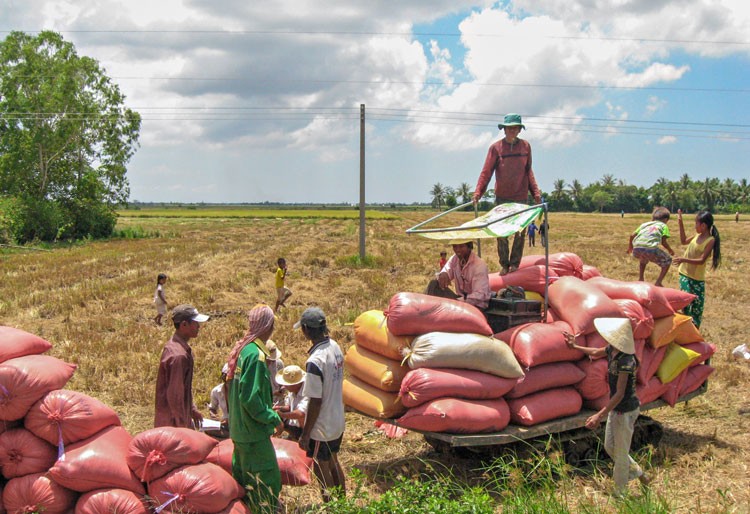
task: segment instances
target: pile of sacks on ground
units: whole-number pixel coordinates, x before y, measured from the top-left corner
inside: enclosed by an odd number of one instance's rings
[[[219,441],[200,432],[184,428],[162,427],[144,431],[133,437],[123,428],[116,412],[101,401],[79,392],[63,389],[74,373],[77,366],[45,354],[53,346],[44,339],[18,329],[0,326],[0,473],[0,513],[95,514],[114,512],[121,514],[145,514],[149,512],[212,513],[238,514],[250,512],[240,500],[245,491],[231,476],[232,440]],[[282,483],[288,485],[305,485],[309,483],[312,463],[294,442],[273,438],[282,475]]]
[[[362,313],[354,322],[355,344],[347,351],[345,364],[349,375],[344,384],[345,404],[375,418],[395,418],[399,426],[424,431],[456,433],[480,433],[500,431],[510,424],[530,426],[579,413],[583,408],[598,410],[609,401],[606,358],[593,360],[566,345],[563,332],[577,334],[577,345],[602,348],[607,342],[594,330],[593,319],[601,317],[625,317],[631,319],[638,361],[637,392],[643,406],[660,398],[673,407],[677,400],[701,387],[714,368],[704,363],[715,351],[715,345],[705,342],[689,317],[677,312],[694,299],[692,294],[643,282],[626,282],[602,277],[595,267],[584,265],[579,256],[566,252],[549,255],[548,310],[546,323],[528,323],[494,334],[481,311],[465,303],[413,293],[394,294],[386,311],[373,310]],[[546,275],[543,255],[525,257],[518,271],[504,275],[490,274],[490,284],[494,291],[517,285],[539,299],[545,292]]]

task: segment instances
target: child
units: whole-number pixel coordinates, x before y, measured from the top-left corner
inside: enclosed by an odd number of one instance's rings
[[[532,223],[528,226],[529,246],[530,247],[534,247],[535,245],[535,236],[538,229],[537,225],[532,221]]]
[[[630,446],[635,424],[640,412],[640,402],[636,394],[636,376],[638,361],[635,355],[635,347],[630,319],[626,318],[595,318],[594,324],[597,331],[609,344],[602,348],[583,347],[576,344],[574,335],[564,332],[566,343],[569,348],[578,350],[593,358],[607,356],[610,399],[606,406],[586,420],[585,426],[593,430],[597,428],[602,419],[606,416],[606,423],[604,448],[614,463],[613,477],[615,484],[615,496],[624,496],[629,481],[637,477],[644,486],[650,484],[650,478],[629,455]]]
[[[643,281],[645,269],[648,262],[653,262],[660,266],[661,271],[655,283],[656,286],[662,286],[663,279],[668,271],[672,261],[670,256],[675,254],[666,240],[670,235],[667,223],[670,217],[670,211],[663,207],[657,207],[652,213],[652,221],[641,224],[630,236],[627,253],[640,260],[639,271],[639,281]],[[665,247],[670,255],[659,248],[659,244]]]
[[[682,216],[682,211],[678,209],[678,220],[681,243],[688,245],[683,257],[674,257],[673,262],[678,265],[680,289],[696,295],[696,299],[683,310],[684,314],[691,316],[696,327],[700,327],[702,319],[705,297],[705,283],[706,261],[711,254],[712,264],[711,269],[716,269],[720,264],[721,257],[719,232],[715,226],[712,214],[705,210],[698,213],[695,218],[695,225],[696,235],[688,238],[685,233]]]
[[[278,312],[281,307],[285,305],[285,301],[293,294],[289,289],[285,287],[285,279],[287,272],[287,265],[285,259],[282,257],[277,260],[278,267],[275,276],[275,285],[277,292],[277,299],[275,307],[275,312]]]
[[[285,367],[276,374],[275,380],[287,393],[282,403],[274,406],[274,409],[282,419],[284,423],[284,430],[289,434],[289,438],[298,442],[303,430],[308,406],[308,398],[301,395],[300,392],[303,387],[306,373],[298,366],[294,365],[290,365]]]
[[[440,259],[439,264],[438,271],[442,271],[443,268],[447,262],[447,252],[444,250],[440,252]]]
[[[164,292],[164,286],[168,278],[166,274],[160,273],[157,278],[157,285],[154,296],[153,301],[155,303],[157,314],[154,319],[157,325],[162,325],[162,317],[166,314],[167,308],[167,301]]]

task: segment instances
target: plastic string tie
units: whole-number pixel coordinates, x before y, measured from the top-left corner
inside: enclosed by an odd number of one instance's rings
[[[161,512],[172,503],[180,498],[180,493],[171,493],[167,491],[161,491],[161,493],[171,497],[171,498],[159,506],[154,510],[155,514],[159,514]]]

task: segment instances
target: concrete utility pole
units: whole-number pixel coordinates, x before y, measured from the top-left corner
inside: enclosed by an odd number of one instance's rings
[[[359,253],[360,261],[364,263],[365,257],[365,239],[366,235],[365,228],[365,104],[361,104],[360,107],[360,190],[359,213]]]

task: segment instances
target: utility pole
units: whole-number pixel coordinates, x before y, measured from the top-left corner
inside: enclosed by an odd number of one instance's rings
[[[359,252],[360,262],[364,263],[365,257],[365,176],[365,104],[360,104],[360,189],[359,212]]]

